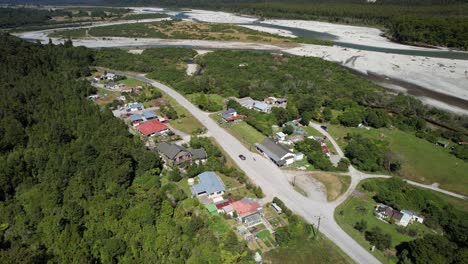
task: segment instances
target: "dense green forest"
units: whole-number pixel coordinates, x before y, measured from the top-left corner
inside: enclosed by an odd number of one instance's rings
[[[10,28],[23,26],[36,25],[41,25],[49,23],[52,16],[69,15],[69,13],[62,10],[42,10],[26,8],[0,8],[0,29],[5,28]]]
[[[0,86],[0,210],[0,258],[2,263],[107,263],[124,262],[147,263],[245,263],[252,260],[244,242],[239,242],[234,233],[216,234],[209,229],[205,209],[194,199],[188,199],[184,191],[171,181],[161,182],[160,176],[162,165],[156,154],[146,150],[143,142],[129,134],[125,125],[117,119],[106,109],[102,109],[84,98],[95,90],[85,81],[79,79],[89,74],[89,65],[93,63],[93,51],[85,48],[73,48],[70,42],[58,46],[33,44],[5,35],[0,35],[0,75],[2,79]]]

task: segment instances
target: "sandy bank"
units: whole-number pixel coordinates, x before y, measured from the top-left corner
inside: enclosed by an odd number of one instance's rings
[[[468,61],[439,58],[434,58],[383,53],[345,48],[335,46],[331,47],[304,44],[302,47],[294,48],[285,51],[294,55],[320,57],[327,60],[336,62],[365,74],[369,71],[395,79],[403,80],[445,94],[468,100]]]
[[[362,45],[380,47],[384,48],[399,49],[428,50],[434,50],[432,49],[411,46],[395,43],[382,36],[383,32],[379,29],[367,27],[352,26],[323,22],[303,20],[290,20],[272,19],[263,21],[263,23],[296,28],[331,34],[339,37],[336,41]]]
[[[194,10],[188,11],[184,13],[192,19],[194,19],[205,22],[218,23],[229,23],[234,24],[249,23],[259,20],[256,18],[244,16],[241,16],[230,13],[214,11],[200,10]]]
[[[279,29],[265,27],[261,26],[251,25],[240,25],[240,26],[251,29],[259,31],[277,35],[285,37],[297,38],[296,37],[291,31]]]

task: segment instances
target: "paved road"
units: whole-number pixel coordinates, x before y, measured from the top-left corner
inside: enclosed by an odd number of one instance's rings
[[[259,154],[252,153],[234,137],[223,129],[204,112],[188,101],[185,97],[169,87],[161,83],[146,78],[142,75],[126,73],[116,71],[116,73],[147,82],[168,94],[184,107],[207,128],[210,133],[227,153],[255,184],[261,186],[264,193],[270,199],[275,196],[279,198],[292,210],[299,215],[305,218],[310,223],[317,223],[319,215],[321,219],[320,231],[324,234],[352,258],[355,262],[370,264],[379,262],[376,258],[363,248],[338,226],[334,219],[334,211],[336,204],[332,203],[326,203],[315,201],[303,196],[294,190],[288,181],[284,172],[271,162]],[[239,153],[244,155],[248,158],[243,161],[238,158]]]

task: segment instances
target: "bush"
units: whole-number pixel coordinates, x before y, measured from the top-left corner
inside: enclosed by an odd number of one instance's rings
[[[348,171],[349,165],[350,167],[350,162],[349,160],[345,158],[341,158],[337,166],[337,170],[343,172]]]
[[[365,239],[371,243],[371,244],[376,246],[379,250],[384,250],[390,247],[392,243],[392,239],[390,235],[388,234],[383,233],[383,232],[379,227],[375,227],[370,230],[371,231],[366,231],[365,234]]]
[[[355,229],[362,233],[365,231],[366,231],[367,227],[367,221],[363,220],[356,222],[354,226]]]

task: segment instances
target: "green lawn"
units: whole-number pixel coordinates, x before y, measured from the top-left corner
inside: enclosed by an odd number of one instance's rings
[[[145,83],[143,82],[142,81],[131,78],[129,78],[122,80],[118,81],[118,83],[121,83],[125,85],[126,86],[135,86],[142,85]]]
[[[230,133],[239,140],[245,145],[252,151],[255,149],[255,144],[260,142],[264,140],[265,136],[254,128],[245,122],[241,122],[233,124],[229,124],[226,129]]]
[[[302,263],[331,263],[336,264],[355,263],[333,243],[323,236],[318,240],[310,240],[306,242],[285,248],[277,248],[268,252],[263,255],[264,263],[282,264],[287,263],[295,264]]]
[[[337,125],[329,125],[329,132],[334,138],[339,137],[338,142],[343,148],[346,144],[344,137],[350,132],[355,133],[359,133],[371,138],[383,140],[389,142],[390,149],[398,155],[399,159],[403,162],[400,174],[405,178],[427,184],[431,184],[435,182],[439,183],[441,188],[463,194],[468,196],[468,179],[467,175],[468,169],[468,163],[455,157],[448,152],[449,150],[435,145],[425,140],[418,138],[412,134],[395,129],[372,129],[368,130],[359,128],[348,128]]]
[[[163,98],[171,104],[179,115],[179,118],[175,120],[171,120],[170,124],[175,128],[181,131],[186,133],[191,134],[198,129],[204,129],[204,127],[187,109],[183,107],[175,100],[171,97],[164,93],[163,94]]]
[[[372,194],[363,191],[358,194],[349,198],[335,210],[335,218],[340,226],[361,245],[365,248],[370,251],[371,247],[371,244],[365,240],[364,235],[354,228],[355,223],[361,220],[367,220],[367,231],[377,226],[381,228],[383,232],[391,235],[392,239],[392,248],[403,242],[415,239],[407,235],[399,233],[396,225],[386,223],[378,219],[373,215],[374,209],[377,203],[372,199]],[[384,263],[397,263],[397,258],[393,256],[388,256],[376,248],[372,254]],[[431,232],[431,230],[422,224],[412,224],[407,227],[407,229],[418,231],[418,236]]]
[[[218,105],[223,106],[224,104],[224,97],[220,96],[222,95],[214,94],[205,94],[209,102],[212,102]],[[186,97],[187,99],[196,105],[196,99],[202,94],[200,93],[195,93],[191,94],[187,94]]]

